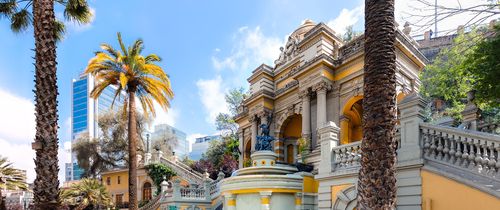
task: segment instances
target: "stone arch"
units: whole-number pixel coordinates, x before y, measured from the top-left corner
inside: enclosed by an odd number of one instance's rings
[[[282,115],[278,122],[279,122],[276,127],[278,135],[279,141],[274,144],[278,147],[275,147],[275,151],[279,156],[279,161],[285,161],[290,164],[296,162],[296,157],[298,153],[298,140],[302,135],[302,115],[295,112],[289,112]]]
[[[342,115],[340,119],[340,125],[341,131],[340,140],[341,144],[349,143],[361,140],[363,135],[362,128],[362,119],[363,111],[362,102],[363,96],[354,96],[347,100],[342,109]]]
[[[242,155],[243,155],[243,161],[246,161],[250,159],[251,151],[252,150],[251,145],[251,138],[246,138],[248,139],[244,139]]]
[[[275,128],[275,134],[277,138],[281,138],[282,136],[281,129],[283,125],[291,116],[296,115],[301,115],[300,111],[301,107],[298,105],[291,105],[278,116],[275,121],[275,125],[274,130]]]
[[[334,202],[332,209],[335,210],[352,210],[356,208],[357,204],[357,199],[356,201],[357,195],[357,190],[355,186],[351,186],[347,188],[342,190],[337,193],[337,198]]]

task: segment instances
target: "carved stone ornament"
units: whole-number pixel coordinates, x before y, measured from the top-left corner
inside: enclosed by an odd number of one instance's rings
[[[325,81],[319,81],[321,82],[317,83],[313,86],[313,90],[316,92],[321,91],[327,91],[331,89],[331,85]]]
[[[291,58],[298,54],[298,45],[299,41],[297,37],[292,37],[290,36],[285,46],[286,47],[280,47],[280,50],[281,52],[278,59],[274,61],[275,65],[280,65],[285,63],[290,60],[291,60]]]
[[[311,97],[310,96],[311,93],[309,89],[306,89],[299,92],[299,98],[304,99],[307,97]]]

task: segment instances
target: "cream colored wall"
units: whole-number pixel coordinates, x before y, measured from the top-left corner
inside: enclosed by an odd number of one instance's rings
[[[493,196],[450,179],[428,171],[422,170],[421,174],[422,178],[422,210],[451,210],[449,209],[458,210],[496,210],[500,209],[500,199]]]

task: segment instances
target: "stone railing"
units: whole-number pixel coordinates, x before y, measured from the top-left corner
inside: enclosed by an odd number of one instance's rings
[[[193,184],[202,184],[204,179],[204,176],[200,173],[192,169],[188,166],[179,161],[171,160],[167,158],[162,158],[161,161],[176,172],[178,176],[180,176],[187,180]]]
[[[350,144],[341,145],[337,147],[334,147],[332,151],[334,156],[333,161],[333,170],[336,171],[348,169],[356,168],[360,166],[361,150],[361,141],[357,141],[359,142],[348,143]]]
[[[435,161],[461,170],[465,170],[488,177],[498,177],[500,166],[500,136],[472,131],[432,125],[425,123],[420,123],[420,129],[423,145],[424,158],[431,161]]]
[[[478,124],[477,129],[478,131],[500,135],[500,124],[496,123],[492,123],[486,122],[483,121]]]
[[[161,199],[165,196],[166,192],[164,191],[162,192],[143,206],[138,209],[141,210],[154,210],[158,209],[158,208],[161,204]]]
[[[207,198],[206,194],[206,190],[202,188],[180,188],[180,193],[181,199],[194,200],[204,200]]]

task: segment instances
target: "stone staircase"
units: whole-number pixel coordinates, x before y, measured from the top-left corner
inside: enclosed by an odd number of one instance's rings
[[[188,166],[181,162],[175,159],[176,158],[172,159],[165,158],[161,157],[163,158],[160,158],[160,162],[166,165],[176,172],[176,174],[186,180],[190,183],[199,185],[203,184],[204,180],[207,179],[214,181],[207,177],[206,177],[202,174],[192,169]]]

